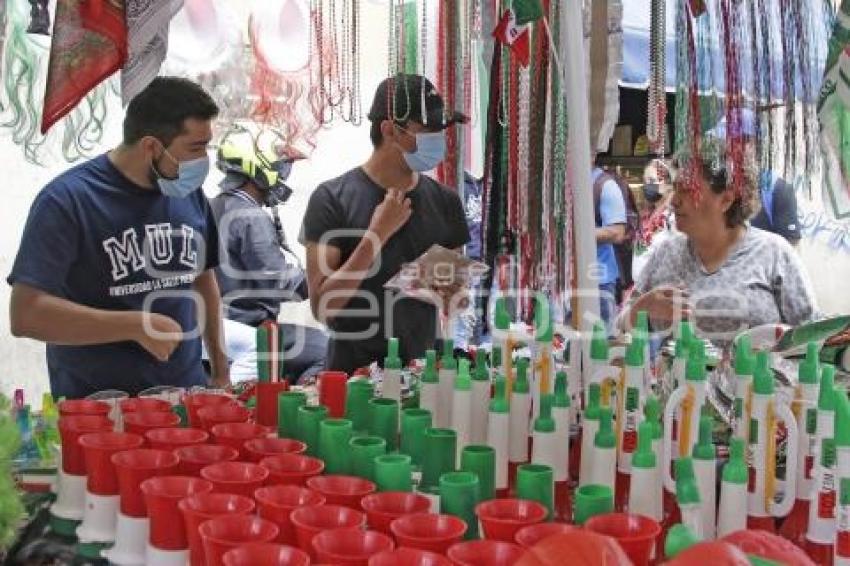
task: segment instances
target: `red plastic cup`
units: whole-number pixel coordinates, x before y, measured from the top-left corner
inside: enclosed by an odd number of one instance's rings
[[[348,507],[333,505],[312,506],[300,507],[291,512],[290,518],[295,529],[298,547],[312,556],[314,556],[312,545],[313,537],[324,531],[342,528],[363,528],[365,524],[365,515]]]
[[[230,493],[251,498],[256,490],[263,485],[269,475],[269,470],[257,464],[242,462],[221,462],[207,466],[199,472],[202,478],[212,482],[215,492]]]
[[[196,444],[182,447],[174,450],[180,461],[178,468],[179,473],[183,475],[194,476],[199,476],[202,469],[212,464],[224,462],[229,462],[237,460],[239,454],[237,450],[229,446],[225,446],[206,444]]]
[[[454,544],[448,551],[447,556],[454,564],[461,566],[513,566],[525,554],[526,550],[515,544],[501,541],[487,540],[476,540]]]
[[[220,423],[211,428],[211,432],[216,443],[222,445],[235,447],[239,452],[241,459],[247,459],[247,454],[244,449],[245,443],[250,440],[263,438],[268,436],[271,431],[270,428],[255,423],[247,422]]]
[[[392,521],[390,528],[399,546],[415,548],[441,554],[445,554],[452,545],[460,541],[468,529],[466,522],[456,516],[440,514],[424,513],[418,514],[406,515]]]
[[[187,411],[187,416],[190,427],[195,428],[201,428],[201,420],[198,414],[198,410],[204,407],[210,406],[221,405],[236,404],[233,398],[226,395],[209,393],[195,393],[197,394],[187,395],[183,398],[183,403]]]
[[[156,429],[170,427],[177,427],[180,423],[180,417],[176,414],[172,412],[152,411],[154,412],[132,412],[124,415],[124,428],[125,432],[144,435],[149,431]]]
[[[159,428],[146,432],[144,436],[151,448],[155,449],[171,451],[182,447],[206,443],[210,437],[209,433],[200,429],[174,427],[170,428]]]
[[[326,406],[328,409],[328,414],[330,418],[343,418],[345,413],[345,407],[347,391],[348,373],[337,371],[322,371],[318,375],[319,404]]]
[[[802,547],[806,553],[815,563],[824,565],[831,564],[834,559],[834,547],[830,544],[821,544],[810,541],[806,538]],[[747,530],[751,530],[749,525]]]
[[[230,550],[249,543],[266,543],[271,542],[278,536],[278,528],[274,523],[255,516],[247,515],[228,515],[214,518],[206,521],[200,525],[199,530],[203,543],[204,553],[207,566],[223,566],[223,555]]]
[[[324,469],[324,462],[319,459],[302,454],[280,454],[275,456],[267,457],[260,461],[260,465],[269,470],[269,485],[281,484],[296,485],[304,486],[308,479],[321,474]]]
[[[297,541],[294,527],[291,521],[290,516],[293,510],[300,507],[322,505],[326,501],[324,496],[306,488],[294,485],[276,485],[257,489],[254,494],[255,499],[258,505],[258,515],[262,518],[272,521],[279,527],[280,531],[277,541],[283,544],[296,545]]]
[[[535,501],[510,498],[506,499],[495,499],[483,502],[476,506],[475,512],[481,524],[485,539],[496,540],[513,543],[517,532],[524,527],[542,522],[547,517],[548,511],[546,507]]]
[[[201,407],[198,411],[198,416],[201,422],[201,428],[211,432],[213,427],[220,424],[233,423],[243,423],[249,421],[252,415],[250,410],[234,402],[233,403]]]
[[[58,422],[58,427],[61,440],[62,464],[63,470],[67,475],[86,476],[85,454],[82,447],[79,443],[79,438],[84,434],[113,431],[113,422],[103,415],[70,415],[61,417]]]
[[[609,513],[593,517],[584,524],[585,529],[614,538],[626,554],[636,566],[648,566],[658,536],[661,532],[661,528],[658,522],[648,517],[642,515],[625,513]]]
[[[144,445],[144,440],[141,436],[134,434],[114,432],[100,432],[81,435],[78,442],[84,450],[87,472],[87,491],[95,495],[108,496],[114,496],[120,493],[116,471],[111,459],[113,455],[121,451],[137,449]]]
[[[276,428],[278,424],[278,398],[279,394],[288,390],[288,382],[282,381],[278,382],[257,383],[256,388],[256,421],[262,425]]]
[[[244,442],[244,453],[248,461],[258,463],[267,457],[274,456],[280,454],[301,454],[305,452],[307,447],[304,443],[297,440],[284,438],[255,438]]]
[[[122,414],[126,415],[130,413],[172,412],[172,405],[166,400],[154,398],[137,397],[121,400],[119,406]]]
[[[159,450],[145,449],[134,449],[112,454],[111,461],[115,468],[120,492],[120,511],[124,516],[138,518],[148,517],[144,499],[139,487],[142,482],[152,477],[175,474],[179,460],[173,453]]]
[[[152,546],[160,550],[171,551],[184,550],[188,548],[188,541],[184,522],[176,519],[180,517],[178,506],[180,500],[201,493],[208,493],[212,491],[213,487],[211,483],[202,479],[184,476],[161,476],[145,480],[139,486],[144,495],[150,521],[150,530],[149,541]]]
[[[267,543],[251,543],[229,551],[223,555],[223,566],[262,566],[266,565],[283,566],[309,566],[310,562],[309,555],[296,548],[279,544]]]
[[[110,413],[111,409],[110,405],[102,401],[83,399],[71,399],[60,402],[58,406],[60,417],[71,416],[106,416]]]
[[[392,521],[402,516],[417,513],[427,513],[430,509],[431,503],[429,499],[423,495],[409,492],[382,492],[365,496],[361,501],[361,507],[366,512],[368,525],[372,529],[392,535],[390,528]]]
[[[567,533],[579,529],[576,526],[562,523],[555,523],[549,522],[547,523],[540,523],[522,528],[515,534],[515,542],[525,548],[530,548],[534,546],[539,542],[553,535]]]
[[[310,478],[306,482],[307,487],[323,495],[329,504],[347,506],[356,510],[361,510],[360,502],[366,496],[376,492],[376,484],[370,481],[356,476],[338,475],[322,475]]]
[[[178,503],[178,507],[182,514],[190,553],[190,561],[193,566],[204,566],[205,562],[204,549],[199,530],[200,525],[206,521],[220,516],[231,515],[248,515],[254,512],[255,504],[253,500],[239,495],[220,493],[200,493],[184,499]]]
[[[355,528],[341,528],[322,532],[315,536],[312,541],[313,548],[319,561],[346,566],[368,566],[369,559],[376,554],[394,549],[393,539],[383,533]]]
[[[391,551],[386,551],[372,557],[369,561],[368,566],[452,566],[452,563],[445,556],[423,550],[405,547],[401,547]]]

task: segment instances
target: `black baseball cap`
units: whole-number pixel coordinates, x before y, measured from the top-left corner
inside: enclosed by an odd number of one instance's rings
[[[431,82],[423,76],[410,74],[399,74],[381,82],[376,91],[368,117],[371,122],[386,120],[400,122],[415,121],[430,129],[444,129],[455,124],[468,122],[467,116],[459,112],[445,112],[445,105],[443,99]],[[423,93],[424,97],[425,111],[423,115]]]

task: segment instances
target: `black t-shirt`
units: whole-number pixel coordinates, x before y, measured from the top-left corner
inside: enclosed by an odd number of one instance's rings
[[[206,380],[202,365],[197,310],[192,284],[199,274],[218,265],[218,235],[209,205],[201,189],[185,198],[171,198],[155,190],[140,188],[125,177],[105,154],[69,170],[53,180],[35,197],[8,282],[29,285],[52,295],[93,308],[115,311],[149,311],[170,316],[188,333],[166,363],[158,361],[136,343],[122,342],[85,346],[47,345],[46,353],[52,395],[79,398],[106,389],[120,389],[134,395],[147,388],[158,385],[191,386],[204,384]]]
[[[433,306],[422,301],[399,297],[382,286],[399,271],[403,264],[413,261],[435,244],[450,248],[458,248],[466,244],[470,238],[463,205],[458,195],[427,176],[421,174],[417,186],[407,194],[412,206],[412,217],[384,246],[369,276],[363,280],[358,293],[347,305],[345,313],[337,316],[329,323],[332,333],[327,364],[329,368],[350,372],[385,357],[388,337],[399,337],[402,359],[406,361],[423,355],[426,350],[435,345],[437,313]],[[340,249],[343,264],[349,259],[368,227],[375,209],[384,200],[385,190],[369,178],[361,168],[356,168],[337,178],[321,184],[310,198],[299,239],[300,243],[324,243]]]

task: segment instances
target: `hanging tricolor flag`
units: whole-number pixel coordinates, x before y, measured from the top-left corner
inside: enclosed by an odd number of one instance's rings
[[[826,199],[830,204],[837,219],[850,219],[850,78],[850,8],[850,0],[843,0],[834,25],[833,34],[829,42],[829,47],[822,86],[818,101],[818,114],[821,131],[820,139],[823,156]]]
[[[495,39],[510,48],[514,56],[523,67],[527,67],[530,63],[530,23],[543,17],[543,9],[539,0],[516,0],[503,14],[498,25],[493,33]]]

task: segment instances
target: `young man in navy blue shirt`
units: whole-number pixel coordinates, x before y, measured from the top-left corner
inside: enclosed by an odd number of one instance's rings
[[[210,167],[207,149],[212,136],[211,125],[219,110],[212,99],[195,83],[177,78],[158,78],[129,104],[124,122],[123,143],[115,149],[67,171],[50,182],[34,199],[8,283],[13,285],[10,312],[12,335],[46,341],[51,392],[56,396],[82,397],[100,390],[117,389],[133,394],[156,385],[194,386],[206,383],[206,375],[201,364],[201,336],[210,351],[213,383],[220,386],[229,382],[223,339],[220,296],[213,269],[218,265],[218,238],[214,220],[201,188]]]

